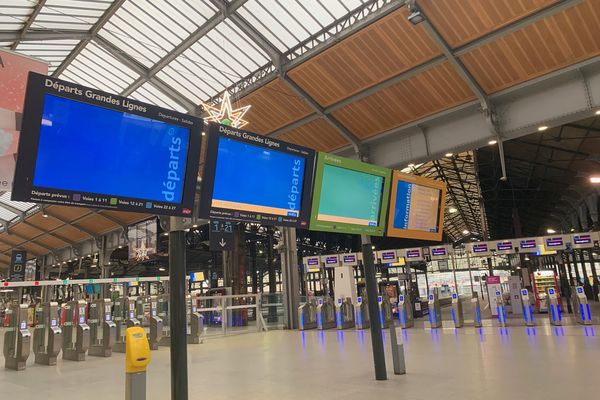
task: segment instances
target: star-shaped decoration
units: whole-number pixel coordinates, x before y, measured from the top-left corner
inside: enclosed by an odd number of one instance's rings
[[[134,249],[135,257],[136,261],[141,262],[149,259],[149,253],[154,249],[150,248],[146,248],[145,242],[142,242],[140,246],[140,247]]]
[[[243,118],[251,107],[251,105],[243,106],[234,110],[232,106],[229,93],[225,91],[219,108],[215,106],[203,103],[203,107],[208,114],[205,120],[231,126],[235,128],[241,128],[249,123]]]

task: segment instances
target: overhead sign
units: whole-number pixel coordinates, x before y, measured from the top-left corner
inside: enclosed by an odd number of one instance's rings
[[[469,252],[477,256],[490,256],[491,254],[491,249],[489,248],[489,244],[486,242],[478,242],[476,243],[470,243],[468,247]]]
[[[28,74],[31,71],[46,75],[49,67],[45,62],[5,50],[0,50],[0,167],[0,191],[8,191],[12,189],[16,156],[21,122]]]
[[[12,250],[11,257],[11,262],[9,270],[9,274],[8,281],[25,281],[25,271],[27,256],[27,252],[24,250]]]
[[[430,250],[430,255],[432,260],[441,260],[446,259],[450,256],[451,252],[451,246],[433,246],[429,248]]]
[[[519,241],[519,251],[523,253],[534,253],[538,251],[538,246],[539,244],[537,238],[527,238],[523,239],[518,239]]]
[[[234,240],[233,223],[230,221],[211,219],[209,224],[210,228],[209,234],[210,244],[210,251],[234,251]]]
[[[594,247],[594,241],[595,239],[592,233],[582,233],[578,234],[572,234],[571,239],[572,248],[577,249],[590,248]]]
[[[340,266],[340,259],[339,255],[328,255],[324,256],[320,256],[323,261],[326,268],[336,267]]]
[[[495,243],[495,250],[497,254],[511,254],[515,253],[515,248],[516,246],[514,241],[512,240],[504,240],[500,241],[492,242]]]
[[[128,241],[128,250],[130,262],[142,262],[150,260],[156,256],[157,248],[158,222],[157,218],[155,217],[145,221],[143,221],[128,227],[127,231]]]
[[[410,249],[404,249],[403,252],[403,257],[405,258],[406,262],[417,261],[423,261],[424,259],[423,255],[422,250],[421,248],[414,248]]]
[[[344,253],[346,254],[341,254],[341,262],[343,266],[357,266],[358,264],[359,258],[359,254],[357,253]]]
[[[307,256],[309,257],[304,257],[304,264],[307,272],[314,272],[319,271],[321,267],[321,263],[320,256]]]
[[[203,121],[199,118],[39,74],[29,73],[12,199],[21,201],[186,217],[192,214],[197,183]]]
[[[561,236],[550,236],[544,237],[544,244],[546,249],[549,250],[564,250],[566,249],[567,241],[567,237],[565,236],[559,235]]]
[[[377,259],[379,259],[382,264],[389,264],[397,262],[398,258],[396,251],[397,250],[384,250],[380,251],[377,251]]]

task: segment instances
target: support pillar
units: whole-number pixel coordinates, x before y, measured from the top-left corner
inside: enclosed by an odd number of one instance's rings
[[[598,290],[599,292],[598,283],[598,279],[595,261],[594,253],[592,249],[591,249],[587,251],[589,255],[590,265],[593,277],[593,286],[594,299],[597,303],[599,301]]]
[[[281,247],[281,260],[283,295],[284,313],[284,324],[287,329],[297,329],[300,286],[298,268],[299,264],[298,262],[296,238],[296,229],[288,227],[281,228],[283,245]]]

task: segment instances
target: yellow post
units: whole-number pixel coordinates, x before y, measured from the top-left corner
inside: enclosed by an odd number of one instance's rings
[[[146,369],[151,360],[149,343],[144,329],[139,326],[135,326],[126,329],[126,400],[146,400]]]

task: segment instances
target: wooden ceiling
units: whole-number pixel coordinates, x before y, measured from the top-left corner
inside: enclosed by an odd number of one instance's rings
[[[419,119],[471,101],[476,97],[452,65],[444,61],[441,49],[421,24],[414,26],[407,20],[408,10],[404,7],[366,27],[288,72],[288,77],[296,83],[323,108],[333,110],[331,115],[359,139],[369,138]],[[590,58],[600,55],[600,0],[587,0],[491,41],[477,41],[494,32],[559,3],[559,0],[417,0],[417,4],[452,49],[460,51],[460,59],[486,93],[490,94]],[[278,78],[237,102],[254,105],[248,116],[250,123],[246,129],[267,135],[294,123],[294,128],[279,136],[285,140],[326,151],[333,151],[350,144],[328,123],[319,117],[305,118],[315,113],[304,100],[290,90]],[[468,53],[460,48],[469,44]],[[360,98],[347,100],[358,93]],[[303,118],[308,121],[304,124],[298,124]],[[393,84],[385,83],[392,78]]]

